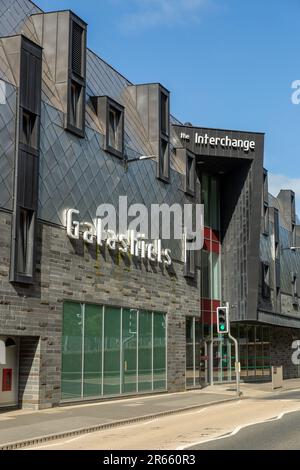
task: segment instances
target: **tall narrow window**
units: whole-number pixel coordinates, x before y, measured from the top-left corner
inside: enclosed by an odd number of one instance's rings
[[[292,289],[293,303],[294,305],[298,305],[298,299],[297,282],[297,275],[296,273],[292,273]]]
[[[296,221],[296,210],[295,199],[295,195],[293,192],[291,195],[291,214],[292,222],[295,223]]]
[[[18,270],[18,274],[27,275],[32,275],[32,241],[33,219],[33,211],[26,210],[24,209],[20,209],[19,214],[19,226],[18,249],[18,258],[17,262]]]
[[[122,142],[120,138],[119,140],[119,135],[121,131],[120,127],[121,119],[121,112],[118,110],[111,107],[110,106],[109,113],[109,123],[108,142],[109,146],[118,151],[122,151]]]
[[[195,251],[191,249],[191,245],[194,241],[195,243],[195,237],[190,235],[186,235],[185,238],[184,243],[185,261],[184,276],[188,278],[194,278],[195,276]]]
[[[279,218],[279,213],[278,209],[274,208],[274,234],[275,252],[275,258],[278,258],[279,256],[279,245],[280,237]]]
[[[186,177],[185,188],[185,192],[190,195],[193,196],[195,195],[195,175],[196,177],[195,168],[195,156],[187,152],[186,155]]]
[[[160,115],[159,124],[159,143],[160,141],[158,158],[159,157],[157,173],[157,177],[165,182],[169,183],[170,173],[170,156],[169,133],[170,122],[169,101],[169,94],[161,89],[160,88],[159,95],[159,111]]]
[[[263,208],[263,231],[264,235],[268,235],[269,233],[269,208],[268,204],[264,203]]]
[[[37,149],[38,142],[37,129],[37,115],[23,109],[22,108],[21,115],[20,142],[23,144],[31,148]]]
[[[297,245],[296,232],[296,225],[294,224],[292,224],[291,242],[291,246],[294,247],[298,246]]]
[[[119,103],[107,96],[93,96],[91,100],[93,104],[95,112],[99,120],[99,122],[104,132],[104,144],[103,146],[104,150],[119,158],[124,158],[124,124],[125,108]]]
[[[262,265],[262,294],[264,298],[269,299],[270,299],[270,293],[271,295],[270,288],[270,267],[268,263],[263,262]]]
[[[160,108],[161,116],[161,131],[164,135],[168,136],[169,134],[169,99],[167,95],[165,93],[161,92]]]
[[[161,138],[160,143],[160,151],[158,169],[159,167],[159,173],[158,177],[166,182],[168,182],[169,178],[169,168],[170,164],[169,151],[169,142],[165,138]]]
[[[68,60],[68,78],[67,85],[68,89],[67,94],[67,113],[66,117],[65,128],[77,136],[83,138],[85,137],[85,101],[86,79],[86,24],[77,17],[71,15],[70,22],[70,36]]]
[[[81,120],[82,118],[81,114],[82,104],[82,86],[77,83],[74,81],[71,82],[70,95],[70,111],[69,116],[71,125],[76,128],[80,128],[82,124]]]
[[[263,191],[262,212],[262,228],[264,236],[269,234],[269,204],[268,183],[268,172],[265,168],[264,170],[263,179]]]
[[[36,239],[35,235],[36,217],[38,206],[39,156],[41,97],[42,57],[42,48],[22,35],[20,41],[20,71],[17,107],[18,111],[17,134],[15,162],[15,182],[13,199],[14,199],[11,239],[10,274],[10,282],[30,285],[33,284],[33,278],[35,267]]]

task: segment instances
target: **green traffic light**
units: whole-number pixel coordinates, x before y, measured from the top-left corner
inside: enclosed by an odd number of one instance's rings
[[[221,331],[224,331],[225,329],[225,325],[221,325],[220,328]]]

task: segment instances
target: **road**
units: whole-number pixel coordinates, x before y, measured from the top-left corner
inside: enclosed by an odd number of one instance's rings
[[[245,428],[241,430],[237,429],[233,436],[221,438],[201,445],[192,446],[191,450],[300,450],[300,412],[294,412],[285,415],[282,417],[276,418],[268,423],[263,423]]]
[[[286,392],[270,397],[247,399],[236,402],[214,406],[140,423],[124,426],[95,433],[43,444],[30,449],[47,450],[169,450],[198,449],[300,449],[300,391],[297,392]],[[223,438],[223,436],[235,433],[232,437]],[[280,419],[276,421],[269,421],[272,419]]]

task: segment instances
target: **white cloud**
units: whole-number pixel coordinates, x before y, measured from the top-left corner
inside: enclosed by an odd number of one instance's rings
[[[123,29],[131,32],[143,29],[147,29],[157,27],[163,25],[175,25],[185,24],[189,22],[196,22],[200,20],[201,15],[203,8],[211,4],[211,0],[129,0],[128,3],[132,8],[133,11],[124,15],[121,20],[121,25]]]
[[[269,191],[272,195],[277,196],[281,189],[290,189],[294,191],[296,196],[296,210],[299,215],[300,211],[300,178],[292,178],[284,175],[276,174],[269,173],[268,177],[269,179]]]

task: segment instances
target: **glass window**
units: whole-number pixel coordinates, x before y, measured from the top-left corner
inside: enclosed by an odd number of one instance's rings
[[[123,362],[122,381],[122,389],[123,393],[137,392],[137,319],[138,311],[135,309],[123,309],[123,328],[122,335],[123,357],[122,364]]]
[[[107,307],[105,309],[104,345],[104,384],[103,391],[104,395],[120,394],[120,370],[121,336],[121,311],[119,308]]]
[[[185,277],[194,278],[195,274],[195,251],[189,249],[189,245],[195,241],[194,237],[188,236],[186,236],[185,255],[185,260],[184,275]]]
[[[154,321],[153,344],[153,386],[154,390],[163,389],[167,389],[166,378],[166,319],[165,315],[161,314],[154,314]]]
[[[202,298],[206,299],[210,299],[211,298],[210,285],[210,271],[209,254],[206,250],[202,250],[201,255],[202,260],[201,265],[202,288]]]
[[[121,123],[121,118],[122,112],[110,106],[109,111],[109,140],[108,142],[109,146],[116,150],[121,151],[122,151],[121,138],[120,140],[119,136],[121,133],[120,127]]]
[[[163,93],[160,94],[161,98],[161,132],[166,135],[168,135],[169,131],[169,103],[168,105],[169,100],[167,95]]]
[[[159,178],[161,178],[165,180],[169,180],[169,142],[165,138],[161,138],[160,141],[160,145],[159,166]]]
[[[262,294],[264,298],[269,299],[271,294],[270,285],[270,267],[268,263],[266,263],[262,262]]]
[[[167,386],[166,381],[166,318],[164,314],[141,311],[137,309],[124,309],[66,302],[64,307],[62,346],[62,399],[67,399],[108,395],[118,395],[122,393],[135,393],[139,391],[165,390]]]
[[[203,173],[201,180],[202,202],[204,205],[204,218],[205,226],[217,231],[221,230],[220,229],[220,204],[219,200],[220,198],[219,187],[219,183],[218,179],[207,174]]]
[[[194,321],[194,317],[187,317],[186,320],[186,388],[194,387],[194,344],[195,340]]]
[[[19,214],[19,219],[18,242],[18,260],[17,269],[19,274],[32,275],[33,249],[32,243],[33,237],[33,211],[27,210],[21,208]]]
[[[187,153],[186,154],[186,173],[185,190],[187,193],[193,196],[195,193],[195,156],[191,154]]]
[[[215,178],[211,178],[210,198],[211,200],[211,214],[210,227],[215,230],[219,231],[220,229],[219,219],[220,215],[219,200],[219,183],[217,179]]]
[[[211,254],[212,274],[212,298],[215,300],[220,300],[221,298],[220,274],[220,256],[216,253],[212,252]]]
[[[148,391],[152,389],[152,313],[144,311],[140,311],[139,316],[139,336],[138,341],[139,353],[138,370],[139,374],[139,378],[138,391]]]
[[[82,339],[83,317],[81,304],[71,303],[65,303],[64,308],[62,342],[62,398],[78,398],[82,396]]]
[[[84,312],[84,359],[83,392],[84,396],[97,396],[102,394],[102,321],[103,309],[101,306],[91,305],[85,305]]]
[[[207,174],[202,174],[201,193],[202,191],[202,203],[204,206],[204,222],[206,227],[210,227],[210,204],[209,183],[209,178]]]
[[[200,386],[200,378],[201,358],[201,349],[202,345],[201,342],[201,336],[202,324],[200,319],[195,318],[195,384],[196,386]]]
[[[38,141],[36,121],[37,121],[37,116],[34,114],[30,112],[23,109],[21,115],[22,113],[22,119],[20,137],[20,141],[24,144],[32,148],[37,148]]]
[[[71,95],[70,102],[70,111],[69,115],[70,123],[73,127],[80,129],[82,126],[82,86],[74,81],[72,81],[71,84],[70,91]]]
[[[260,343],[257,342],[256,347],[256,377],[259,378],[263,376],[264,374],[264,356],[263,347],[262,343],[258,342]]]

